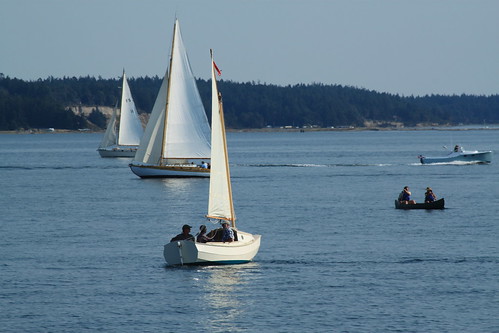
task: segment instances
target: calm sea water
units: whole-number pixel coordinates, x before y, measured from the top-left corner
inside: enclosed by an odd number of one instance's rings
[[[166,266],[162,255],[163,244],[179,231],[184,222],[197,227],[206,222],[208,179],[138,179],[128,168],[129,159],[102,159],[96,151],[101,134],[0,135],[0,323],[2,332],[434,332],[499,332],[499,156],[489,165],[420,165],[416,157],[420,154],[435,155],[443,153],[442,145],[462,144],[466,148],[499,151],[499,130],[465,131],[310,132],[302,133],[228,133],[235,205],[239,229],[263,235],[261,249],[254,262],[245,265],[173,268]],[[394,209],[394,200],[404,185],[409,185],[417,202],[422,200],[426,186],[431,186],[439,197],[445,197],[447,209],[440,211],[404,211]]]

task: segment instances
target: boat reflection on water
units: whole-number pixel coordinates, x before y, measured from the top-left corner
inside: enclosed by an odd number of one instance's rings
[[[172,191],[169,193],[177,193],[180,191],[199,191],[199,187],[201,183],[203,189],[208,187],[206,180],[202,180],[206,183],[196,182],[200,179],[178,178],[163,178],[161,179],[144,179],[144,181],[158,182],[168,191]]]
[[[205,322],[205,330],[210,331],[228,331],[233,332],[246,331],[247,327],[239,326],[246,321],[245,314],[245,309],[249,307],[251,302],[248,296],[248,290],[254,290],[254,287],[247,288],[246,285],[251,284],[254,279],[254,270],[259,268],[259,264],[255,262],[251,262],[243,265],[219,266],[207,266],[199,269],[209,274],[203,286],[205,303],[207,306],[207,311],[211,314],[209,322]]]

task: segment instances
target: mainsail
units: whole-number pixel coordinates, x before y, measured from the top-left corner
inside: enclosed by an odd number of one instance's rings
[[[143,133],[143,129],[134,103],[126,77],[125,72],[123,72],[122,92],[121,105],[120,120],[120,124],[118,140],[118,145],[139,145],[141,137]]]
[[[210,185],[208,209],[207,217],[211,218],[227,220],[231,222],[232,227],[235,227],[235,214],[233,204],[229,164],[223,112],[223,107],[221,94],[218,91],[215,70],[216,72],[216,66],[213,60],[213,53],[211,58],[212,64],[212,111],[211,158]]]
[[[159,91],[143,138],[134,160],[136,162],[148,164],[167,164],[189,159],[210,159],[210,146],[209,142],[210,128],[206,114],[196,85],[196,81],[191,68],[181,34],[178,20],[175,21],[169,70],[165,75]]]

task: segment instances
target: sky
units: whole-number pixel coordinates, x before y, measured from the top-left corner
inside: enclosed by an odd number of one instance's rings
[[[167,68],[175,16],[179,20],[184,41],[195,76],[207,80],[210,76],[210,48],[214,49],[215,60],[225,80],[283,85],[320,83],[350,86],[405,96],[472,94],[481,95],[499,94],[499,0],[175,0],[0,0],[0,72],[9,77],[30,80],[49,77],[98,76],[105,78],[119,77],[125,67],[128,77],[163,76]]]

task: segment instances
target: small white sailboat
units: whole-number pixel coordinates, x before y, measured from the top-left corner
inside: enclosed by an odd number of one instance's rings
[[[261,236],[237,230],[235,224],[236,219],[233,204],[229,165],[221,94],[218,92],[215,74],[216,67],[212,57],[212,121],[211,144],[211,168],[208,213],[207,218],[220,221],[228,221],[235,234],[235,240],[231,242],[213,241],[202,243],[190,240],[173,241],[164,246],[164,256],[167,263],[171,265],[198,264],[236,264],[250,262],[259,251]]]
[[[210,147],[210,129],[208,121],[189,62],[182,38],[178,21],[175,20],[169,69],[164,77],[138,150],[133,161],[129,166],[136,175],[143,178],[152,177],[209,177]]]
[[[117,133],[118,115],[115,107],[103,138],[97,150],[101,157],[134,157],[143,134],[143,128],[137,112],[125,74],[123,70],[122,87],[121,106],[119,118],[119,129]]]

